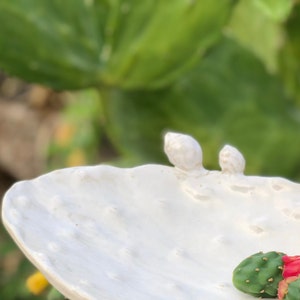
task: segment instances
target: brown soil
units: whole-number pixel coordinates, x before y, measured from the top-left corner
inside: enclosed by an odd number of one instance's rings
[[[64,94],[55,92],[47,88],[36,85],[27,84],[17,79],[8,77],[0,72],[0,200],[8,188],[16,181],[34,177],[42,173],[45,169],[45,150],[48,144],[49,140],[58,121],[58,115],[61,109],[64,105]]]

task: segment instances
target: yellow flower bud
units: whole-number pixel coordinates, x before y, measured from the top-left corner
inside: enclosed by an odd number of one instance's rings
[[[41,294],[46,288],[49,284],[47,280],[42,273],[38,271],[29,277],[28,277],[26,281],[26,285],[28,289],[32,294],[37,295]]]

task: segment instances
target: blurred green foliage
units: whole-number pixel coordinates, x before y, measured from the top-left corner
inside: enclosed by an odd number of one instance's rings
[[[83,90],[81,93],[68,94],[68,104],[64,110],[60,121],[55,131],[52,141],[48,150],[48,168],[53,169],[64,166],[69,167],[80,165],[93,164],[98,160],[99,146],[100,148],[101,133],[99,121],[99,117],[102,113],[102,109],[98,91],[93,90]]]
[[[231,0],[175,0],[170,1],[138,0],[105,0],[66,0],[62,2],[58,0],[19,0],[15,1],[4,0],[0,1],[0,18],[2,26],[0,32],[0,47],[1,67],[5,70],[27,79],[46,84],[55,88],[66,89],[75,89],[101,85],[116,86],[127,88],[151,88],[168,84],[190,66],[195,63],[205,50],[216,41],[235,1]]]
[[[13,242],[4,229],[2,225],[0,225],[0,299],[7,300],[14,300],[33,299],[40,300],[45,299],[45,294],[38,296],[34,296],[30,294],[25,285],[27,277],[32,274],[35,270],[34,268],[22,254],[20,250],[18,250]]]
[[[159,91],[139,91],[133,92],[113,91],[110,101],[106,101],[106,114],[110,123],[108,127],[116,145],[123,153],[132,157],[132,163],[139,158],[139,162],[164,160],[160,133],[165,130],[187,132],[198,138],[203,146],[204,156],[204,162],[208,168],[217,168],[217,152],[226,143],[237,145],[247,159],[247,172],[253,174],[257,173],[269,175],[277,174],[283,176],[295,178],[300,175],[299,149],[295,141],[300,128],[299,120],[294,116],[295,111],[284,91],[279,79],[269,75],[260,61],[248,51],[229,39],[223,39],[219,46],[215,48],[190,72],[180,79],[170,88]],[[287,145],[296,145],[288,148]]]
[[[203,146],[205,168],[218,169],[217,153],[225,143],[229,143],[241,150],[247,160],[246,173],[284,177],[300,180],[300,150],[297,140],[300,130],[300,4],[297,0],[118,0],[14,0],[0,0],[0,68],[13,75],[57,89],[75,90],[64,112],[48,152],[50,169],[81,164],[92,164],[109,159],[110,163],[122,166],[131,166],[143,163],[167,163],[162,150],[162,136],[168,129],[193,135]],[[18,267],[12,273],[2,268],[0,279],[0,299],[32,299],[24,287],[24,280],[33,270],[32,266],[20,258]],[[0,230],[0,256],[5,259],[16,250],[11,241]]]

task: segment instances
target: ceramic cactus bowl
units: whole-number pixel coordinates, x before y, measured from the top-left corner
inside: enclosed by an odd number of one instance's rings
[[[165,137],[165,151],[170,161],[175,166],[147,165],[125,169],[103,165],[78,167],[58,170],[28,181],[18,182],[5,194],[2,211],[2,219],[7,230],[24,253],[32,262],[63,295],[73,300],[201,300],[245,300],[254,298],[235,289],[232,283],[232,271],[239,262],[252,253],[274,250],[292,254],[300,253],[300,185],[281,178],[272,178],[243,175],[245,161],[242,154],[232,146],[226,146],[221,150],[219,158],[221,171],[207,171],[202,164],[202,150],[199,144],[190,136],[168,132]]]

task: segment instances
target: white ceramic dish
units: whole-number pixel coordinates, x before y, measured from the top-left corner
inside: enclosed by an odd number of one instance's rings
[[[281,178],[248,177],[242,174],[245,163],[242,155],[234,148],[227,146],[220,153],[221,171],[207,171],[202,166],[202,151],[197,142],[188,136],[168,133],[165,139],[165,150],[174,167],[158,165],[147,165],[129,169],[123,169],[107,166],[80,167],[58,170],[29,181],[18,182],[8,191],[4,198],[2,216],[5,227],[28,258],[41,270],[51,283],[67,297],[73,300],[180,300],[238,300],[255,299],[236,290],[231,283],[232,271],[238,263],[249,255],[261,251],[277,250],[293,255],[300,253],[300,185]]]

